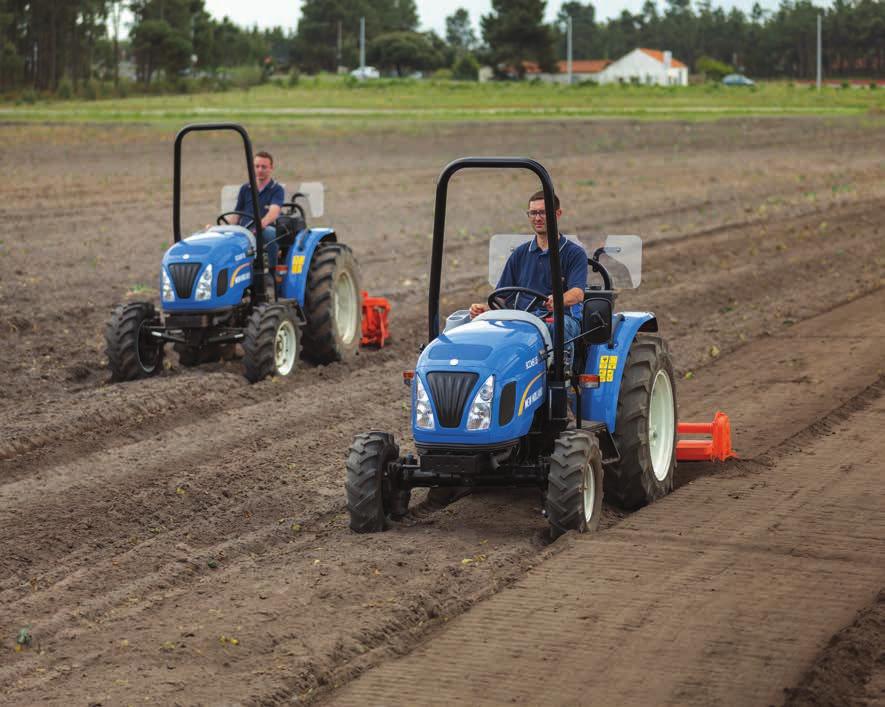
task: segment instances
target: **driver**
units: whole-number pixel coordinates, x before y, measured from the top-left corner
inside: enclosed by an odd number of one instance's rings
[[[496,288],[519,286],[547,294],[546,300],[542,303],[536,301],[530,312],[545,320],[552,336],[553,324],[550,315],[553,308],[552,290],[545,205],[543,191],[538,191],[530,197],[526,214],[536,235],[532,240],[520,245],[510,254]],[[566,342],[580,335],[584,288],[587,282],[588,264],[586,252],[578,243],[559,236],[560,264],[564,289],[564,338]],[[513,309],[523,309],[531,304],[531,295],[515,293],[509,297],[508,305]],[[473,318],[490,309],[486,303],[473,303],[470,308],[470,316]],[[557,223],[562,213],[559,198],[554,196]],[[568,345],[568,351],[572,350],[574,345]]]
[[[285,199],[284,188],[272,178],[274,167],[273,157],[266,150],[255,153],[253,162],[259,195],[259,209],[264,215],[261,219],[261,223],[268,261],[268,267],[272,269],[276,266],[279,248],[276,240],[276,230],[273,225],[280,214]],[[253,206],[250,185],[247,181],[239,190],[235,210],[240,212],[253,213]],[[231,224],[239,224],[240,217],[232,214],[229,218]],[[254,231],[254,220],[248,219],[244,225]]]

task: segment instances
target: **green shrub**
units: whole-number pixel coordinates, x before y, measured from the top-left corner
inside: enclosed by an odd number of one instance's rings
[[[695,68],[697,72],[702,73],[706,76],[708,80],[720,82],[725,75],[735,72],[732,66],[708,56],[702,56],[695,61]]]
[[[878,85],[876,81],[871,81],[869,85],[870,90],[876,90],[878,87]]]
[[[851,86],[849,82],[847,81],[842,81],[841,84],[841,88],[843,89],[847,89],[851,88]]]
[[[289,73],[287,82],[290,87],[295,87],[300,83],[301,73],[298,67],[292,67]]]
[[[465,53],[458,58],[453,65],[452,70],[452,74],[455,79],[470,81],[477,81],[479,77],[479,73],[480,65],[476,58],[471,54]]]
[[[445,81],[453,79],[454,75],[452,69],[444,68],[440,68],[433,72],[431,76],[432,79]]]
[[[56,90],[57,97],[62,100],[70,100],[74,94],[72,83],[66,76],[59,83]]]
[[[20,99],[23,103],[29,104],[33,104],[37,101],[38,97],[37,92],[33,89],[29,88],[22,92]]]
[[[92,101],[98,99],[100,94],[100,88],[97,82],[93,79],[89,79],[83,83],[80,92],[81,95],[84,99]]]
[[[259,85],[265,81],[265,74],[261,66],[245,65],[231,68],[227,73],[228,79],[234,87],[247,91],[250,87]]]

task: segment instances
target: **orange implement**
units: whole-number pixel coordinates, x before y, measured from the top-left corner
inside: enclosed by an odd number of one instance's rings
[[[388,326],[388,315],[391,309],[391,305],[387,299],[382,297],[370,297],[367,292],[362,291],[362,331],[361,346],[376,346],[382,349],[390,336]]]
[[[737,456],[731,445],[731,432],[729,418],[725,413],[717,411],[711,423],[679,423],[677,429],[680,436],[686,434],[709,435],[711,439],[678,439],[676,452],[678,461],[723,461]]]

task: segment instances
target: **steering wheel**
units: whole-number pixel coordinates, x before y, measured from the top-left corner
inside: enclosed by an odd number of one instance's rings
[[[487,302],[491,310],[507,309],[506,301],[512,294],[523,294],[532,298],[524,309],[524,311],[530,311],[538,304],[546,302],[548,295],[525,287],[515,286],[496,288],[489,296]]]
[[[254,223],[254,218],[252,214],[239,211],[228,211],[218,216],[217,221],[217,225],[235,225],[230,223],[227,219],[228,216],[235,215],[240,216],[240,221],[237,225],[240,225],[246,228],[250,228]],[[244,217],[248,223],[243,222]]]

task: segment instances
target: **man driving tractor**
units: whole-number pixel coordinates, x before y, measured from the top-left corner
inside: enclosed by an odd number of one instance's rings
[[[274,224],[280,213],[285,199],[284,188],[272,178],[274,167],[273,157],[266,150],[255,153],[253,162],[258,189],[259,209],[263,215],[260,219],[268,258],[268,265],[272,268],[276,265],[279,247],[276,241],[276,231]],[[253,206],[249,183],[247,182],[239,189],[235,211],[251,213]],[[254,231],[258,214],[252,219],[247,219],[242,225]],[[240,217],[232,214],[229,218],[231,224],[239,224]]]
[[[536,235],[533,239],[519,246],[510,254],[496,288],[520,286],[542,293],[551,293],[552,289],[545,205],[543,191],[538,191],[530,197],[526,214]],[[588,262],[586,252],[576,243],[560,235],[559,242],[561,268],[564,284],[564,338],[566,342],[580,334],[581,310],[588,273]],[[534,307],[526,310],[546,321],[552,335],[553,327],[551,315],[553,308],[553,295],[549,294],[542,304],[534,300]],[[533,305],[532,296],[522,293],[513,293],[507,303],[513,309],[524,309]],[[486,303],[473,303],[469,311],[472,319],[490,308]],[[562,213],[559,198],[554,196],[557,223]]]

